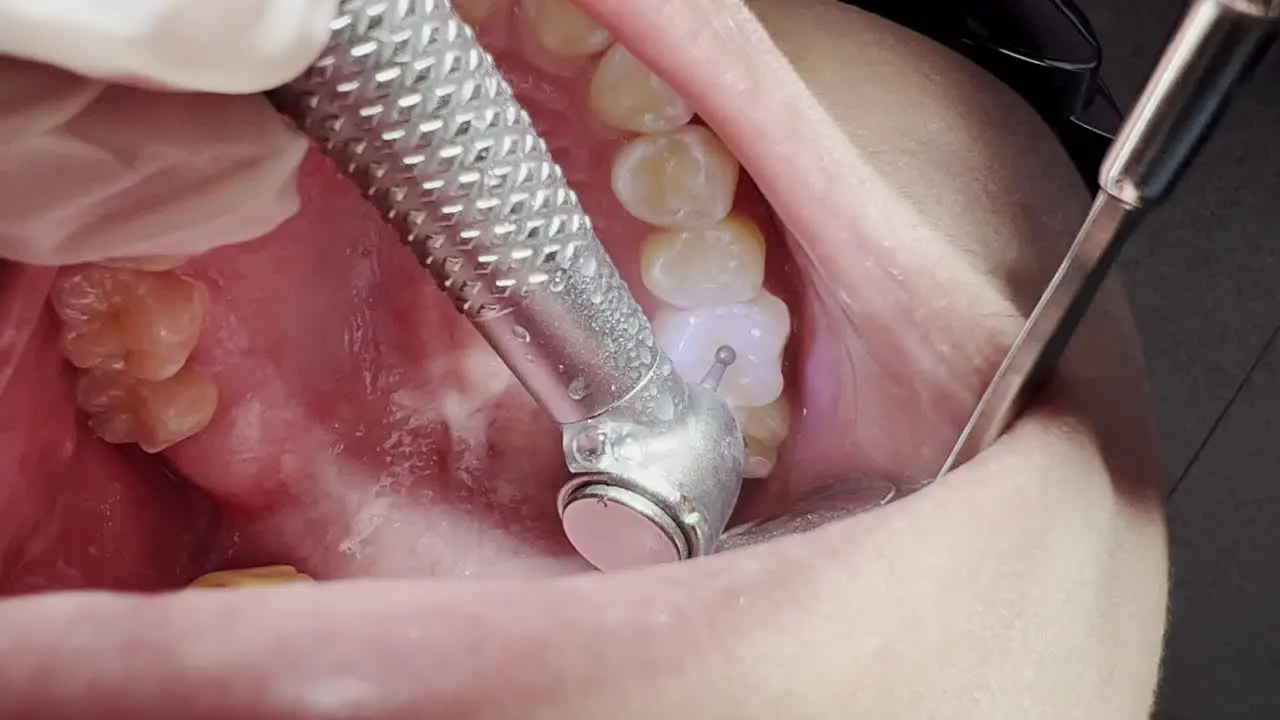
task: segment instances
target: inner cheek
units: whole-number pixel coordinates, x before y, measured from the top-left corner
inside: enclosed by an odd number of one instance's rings
[[[849,295],[828,282],[801,251],[797,253],[801,326],[789,357],[797,358],[796,391],[805,402],[794,422],[797,441],[784,450],[777,477],[786,479],[751,496],[745,518],[796,516],[811,512],[842,514],[878,506],[915,491],[930,483],[952,446],[985,381],[985,366],[999,357],[992,353],[971,353],[972,343],[959,338],[953,343],[942,339],[956,334],[958,326],[939,327],[933,315],[897,298],[897,287],[874,293],[859,293],[860,298],[879,297],[881,302],[855,306]],[[794,237],[789,240],[797,247],[803,247]],[[983,283],[975,271],[974,284]]]

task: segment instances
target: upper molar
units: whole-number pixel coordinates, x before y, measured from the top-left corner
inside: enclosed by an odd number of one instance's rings
[[[744,407],[733,407],[733,412],[744,435],[751,437],[771,446],[780,446],[791,433],[791,407],[786,395],[781,395],[774,401],[764,406]]]
[[[544,48],[556,54],[566,56],[578,56],[591,55],[607,48],[613,42],[610,33],[567,0],[521,0],[520,11],[527,24]]]
[[[622,44],[616,44],[606,53],[596,70],[591,83],[589,101],[597,117],[606,124],[618,129],[638,133],[653,133],[671,130],[686,124],[692,119],[694,113],[684,99],[672,88],[636,58]]]
[[[783,390],[782,355],[791,330],[791,318],[786,304],[771,293],[762,290],[752,301],[713,308],[677,311],[664,308],[656,313],[653,324],[658,341],[671,358],[678,372],[687,380],[696,382],[713,362],[719,346],[730,345],[736,352],[736,361],[727,369],[719,388],[719,394],[730,406],[749,407],[768,405],[778,399]]]
[[[733,411],[745,440],[746,454],[743,470],[743,477],[755,479],[764,478],[771,474],[777,461],[778,450],[790,434],[791,426],[791,409],[785,393],[768,405],[755,407],[734,407]]]
[[[80,368],[123,369],[140,379],[161,380],[174,376],[184,365],[199,339],[203,316],[203,300],[195,284],[173,272],[152,272],[89,265],[64,269],[60,272],[51,292],[52,305],[62,321],[60,339],[63,352],[73,364]]]
[[[746,218],[730,217],[710,227],[692,230],[674,230],[658,232],[646,238],[641,247],[641,267],[644,284],[655,296],[669,304],[686,309],[713,307],[749,301],[761,291],[764,279],[766,250],[764,238],[756,224]]]
[[[89,426],[100,439],[113,444],[135,443],[147,453],[159,452],[199,432],[209,424],[218,405],[219,393],[214,381],[187,366],[173,376],[161,381],[146,381],[118,371],[90,370],[81,372],[78,379],[76,397],[77,405],[89,415]]]
[[[611,177],[614,193],[626,210],[639,219],[657,227],[687,229],[706,227],[723,220],[731,211],[741,169],[735,157],[713,132],[699,125],[689,125],[669,132],[638,137],[623,147],[615,157]]]

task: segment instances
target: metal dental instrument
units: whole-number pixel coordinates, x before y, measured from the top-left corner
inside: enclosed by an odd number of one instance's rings
[[[970,459],[1000,435],[1047,378],[1085,314],[1109,270],[1145,212],[1165,198],[1191,162],[1227,104],[1230,93],[1272,43],[1280,11],[1280,0],[1193,0],[1144,89],[1104,159],[1099,174],[1100,193],[1067,254],[981,399],[937,478]]]
[[[603,571],[711,553],[739,498],[745,444],[733,414],[711,387],[683,380],[656,341],[650,324],[618,273],[571,189],[492,59],[446,0],[343,0],[323,55],[297,80],[270,93],[275,106],[308,133],[396,230],[429,273],[502,358],[536,401],[562,426],[566,465],[574,474],[558,496],[559,511],[569,539],[584,558]]]

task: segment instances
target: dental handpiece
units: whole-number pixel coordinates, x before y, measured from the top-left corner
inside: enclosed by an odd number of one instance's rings
[[[703,383],[685,381],[656,342],[652,327],[613,264],[563,174],[495,64],[447,0],[343,0],[322,56],[297,80],[268,94],[279,111],[294,120],[359,188],[539,404],[562,426],[565,461],[573,475],[558,495],[558,507],[568,539],[585,559],[604,571],[711,553],[729,520],[741,489],[744,442],[735,417],[714,390],[733,351],[719,353]]]
[[[1273,44],[1280,15],[1280,0],[1193,0],[1134,106],[1104,158],[1098,177],[1100,188],[1093,207],[1066,256],[995,375],[937,477],[968,460],[996,439],[1042,386],[1079,325],[1123,247],[1147,212],[1166,198],[1185,173],[1227,107],[1231,93]]]

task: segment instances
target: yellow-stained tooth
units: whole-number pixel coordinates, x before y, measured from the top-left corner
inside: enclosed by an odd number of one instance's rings
[[[785,393],[768,405],[751,407],[734,407],[733,411],[737,419],[745,440],[747,456],[743,472],[745,478],[758,479],[767,477],[773,470],[777,461],[778,450],[790,434],[791,428],[791,409]]]
[[[510,0],[453,0],[453,5],[459,16],[466,22],[474,27],[483,24],[510,5]]]
[[[686,124],[692,119],[694,112],[680,95],[620,44],[615,44],[604,56],[597,67],[590,86],[589,104],[598,119],[613,128],[638,133],[653,133],[671,130]]]
[[[673,229],[693,229],[709,227],[726,218],[732,207],[740,172],[738,161],[713,132],[699,125],[690,125],[668,132],[637,137],[624,146],[615,157],[611,177],[614,193],[623,207],[635,217],[657,227]]]
[[[765,479],[773,472],[777,462],[778,448],[763,442],[757,438],[748,435],[744,437],[746,449],[746,458],[743,465],[742,474],[745,479]]]
[[[761,406],[734,407],[733,412],[738,421],[743,434],[756,438],[762,442],[779,447],[791,433],[791,407],[786,395],[782,395],[769,404]]]
[[[172,271],[150,271],[127,267],[92,264],[61,269],[50,294],[50,301],[61,322],[59,341],[64,354],[80,371],[77,389],[77,406],[88,415],[88,426],[100,439],[114,444],[135,443],[149,453],[159,452],[201,431],[210,422],[218,404],[218,391],[212,380],[188,367],[188,359],[199,337],[203,319],[203,301],[198,286]]]
[[[220,571],[206,574],[191,582],[187,587],[194,588],[220,588],[273,585],[297,582],[314,582],[313,578],[289,565],[275,565],[251,568]]]
[[[162,380],[174,375],[183,367],[198,340],[203,321],[203,302],[197,286],[173,271],[156,272],[98,265],[85,265],[61,270],[51,292],[51,302],[61,321],[60,344],[67,358],[79,368],[119,369],[141,379]]]
[[[688,309],[726,305],[750,300],[762,289],[765,269],[766,247],[763,235],[755,223],[743,217],[732,216],[710,227],[690,230],[671,230],[654,233],[645,239],[641,246],[641,268],[644,285],[658,298],[674,306]]]
[[[590,55],[604,50],[612,41],[611,34],[567,0],[520,0],[520,14],[541,45],[554,54],[572,57]]]
[[[89,426],[100,439],[113,444],[136,443],[146,452],[157,453],[187,439],[206,427],[211,420],[218,405],[219,393],[211,379],[185,366],[176,375],[159,381],[140,380],[125,372],[94,369],[81,372],[77,388],[77,406],[89,415]]]

